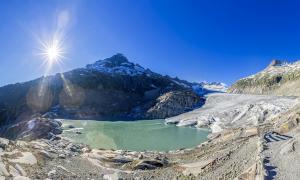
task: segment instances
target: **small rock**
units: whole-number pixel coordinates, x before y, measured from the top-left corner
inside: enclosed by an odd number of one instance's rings
[[[23,176],[17,176],[16,178],[15,176],[13,180],[30,180],[30,178]]]
[[[58,157],[62,159],[66,159],[66,155],[64,154],[59,154],[59,156]]]
[[[83,153],[87,153],[91,152],[91,149],[87,147],[83,147],[85,148],[81,148],[83,149],[81,150]]]
[[[80,153],[81,151],[81,146],[79,145],[72,144],[68,145],[66,149],[68,149],[73,152],[76,152]]]
[[[144,163],[156,166],[157,167],[162,167],[163,165],[164,164],[160,161],[156,160],[143,160],[145,161],[141,161]]]
[[[75,126],[73,125],[68,125],[68,128],[71,129],[75,128]]]
[[[121,155],[124,155],[125,153],[125,151],[123,150],[116,150],[115,152]]]
[[[124,164],[127,163],[134,161],[133,160],[129,158],[121,156],[117,156],[113,158],[113,162],[118,163]]]
[[[156,169],[156,167],[152,165],[144,163],[139,163],[133,168],[136,170],[149,170]]]
[[[58,128],[53,129],[51,132],[56,135],[61,134],[63,131],[61,127],[56,127]]]
[[[56,135],[54,133],[50,132],[49,132],[46,139],[50,139],[50,140]]]
[[[0,147],[4,149],[8,147],[9,143],[9,140],[4,138],[0,138]]]
[[[20,176],[20,175],[19,171],[12,166],[10,164],[9,169],[9,171],[12,176],[17,177],[15,176]]]
[[[16,163],[18,163],[32,165],[37,164],[37,160],[35,156],[30,152],[21,152],[22,156],[20,157],[15,158],[17,159],[9,159],[8,161]]]
[[[138,159],[143,159],[144,158],[143,154],[139,154]]]
[[[57,144],[56,145],[56,146],[62,148],[66,148],[67,146],[67,144],[65,142],[61,141]]]
[[[57,168],[59,168],[67,172],[69,172],[66,168],[60,165],[58,165]]]
[[[56,121],[56,123],[60,126],[62,126],[62,121],[60,120],[55,119],[54,121]]]
[[[61,126],[61,123],[59,121],[52,119],[48,122],[50,123],[52,127],[56,127],[57,128]]]
[[[49,132],[47,138],[48,139],[51,141],[57,140],[61,140],[62,138],[60,136],[53,134],[55,133]]]
[[[19,171],[22,176],[27,176],[27,174],[23,168],[18,164],[16,164],[15,168]]]
[[[4,163],[2,162],[0,162],[0,175],[7,176],[9,176],[10,175],[6,168]]]
[[[30,143],[31,147],[35,149],[48,149],[49,148],[49,144],[46,143],[41,141],[34,141]]]
[[[52,136],[51,141],[57,141],[63,139],[59,136],[56,135]]]
[[[42,150],[38,152],[40,153],[39,154],[46,158],[50,159],[54,159],[53,158],[47,151],[43,150]]]
[[[115,173],[111,174],[107,174],[103,176],[103,179],[106,180],[119,180],[120,179],[118,173]]]
[[[48,177],[50,177],[56,174],[56,170],[54,169],[48,172]]]
[[[24,141],[19,140],[17,141],[16,142],[16,146],[23,148],[27,146],[28,144],[28,143]]]
[[[162,159],[161,157],[161,161],[163,165],[165,165],[169,164],[168,158],[167,157],[163,157]]]
[[[147,170],[155,169],[161,167],[165,166],[164,165],[163,163],[157,160],[144,160],[140,162],[134,167],[134,169]]]

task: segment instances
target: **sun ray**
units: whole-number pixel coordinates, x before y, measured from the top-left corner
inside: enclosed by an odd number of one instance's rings
[[[71,85],[65,77],[63,73],[60,73],[62,79],[65,87],[66,92],[71,98],[73,95],[72,89]]]
[[[48,74],[51,70],[53,65],[56,64],[60,64],[65,57],[64,55],[65,53],[63,46],[63,41],[58,38],[55,35],[53,38],[47,41],[42,41],[39,39],[40,46],[38,55],[42,57],[43,62],[43,66],[46,66],[45,73],[44,75],[48,75]]]

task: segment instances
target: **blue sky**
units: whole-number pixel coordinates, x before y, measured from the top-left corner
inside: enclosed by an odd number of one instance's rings
[[[51,73],[61,72],[84,66],[97,60],[109,57],[118,52],[122,53],[132,61],[149,68],[156,72],[173,76],[192,81],[218,81],[230,84],[240,78],[254,73],[264,68],[273,59],[280,59],[292,61],[300,58],[300,4],[296,1],[262,0],[202,0],[117,0],[45,0],[41,1],[31,0],[1,0],[0,5],[0,63],[0,85],[25,81],[36,78],[44,74],[45,70],[41,57],[37,55],[40,45],[37,39],[45,40],[50,39],[57,30],[63,34],[65,58],[60,66],[56,65],[52,67]]]

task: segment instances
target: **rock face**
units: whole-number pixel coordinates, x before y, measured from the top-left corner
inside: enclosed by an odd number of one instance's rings
[[[163,118],[173,116],[201,105],[204,102],[202,97],[194,91],[195,84],[175,78],[160,75],[131,62],[121,54],[117,54],[109,58],[98,61],[83,68],[76,69],[68,72],[52,76],[44,77],[28,82],[9,85],[0,88],[0,126],[30,120],[31,115],[37,113],[44,114],[43,118],[61,118],[84,119],[98,119],[103,120],[126,119]],[[198,87],[202,87],[200,83]]]
[[[62,133],[61,122],[52,119],[40,118],[35,118],[31,119],[28,121],[22,121],[16,124],[10,125],[9,125],[2,127],[0,133],[1,137],[5,137],[11,139],[32,140],[43,138],[46,139],[50,139],[55,138],[55,136]]]
[[[278,60],[273,60],[267,68],[260,72],[256,74],[242,79],[238,81],[233,85],[229,88],[228,92],[235,93],[260,94],[283,95],[298,96],[300,95],[300,91],[297,90],[300,88],[300,62],[298,61],[294,63],[283,63]]]
[[[277,66],[279,66],[283,64],[282,61],[278,60],[272,60],[268,67]]]
[[[157,101],[157,103],[147,111],[146,116],[150,118],[160,117],[164,118],[174,116],[185,112],[191,110],[197,105],[202,104],[204,103],[204,99],[199,99],[196,94],[189,92],[191,91],[174,91],[163,94],[163,95],[158,97],[156,101]]]

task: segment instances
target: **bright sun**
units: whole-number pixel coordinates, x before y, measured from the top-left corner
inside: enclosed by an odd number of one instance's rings
[[[46,52],[47,56],[50,62],[51,61],[52,61],[58,58],[59,54],[59,49],[56,47],[49,47]]]
[[[53,40],[49,42],[43,43],[42,44],[41,54],[43,58],[46,62],[47,63],[51,65],[56,62],[60,61],[63,57],[64,53],[61,43],[57,39],[53,39]]]

